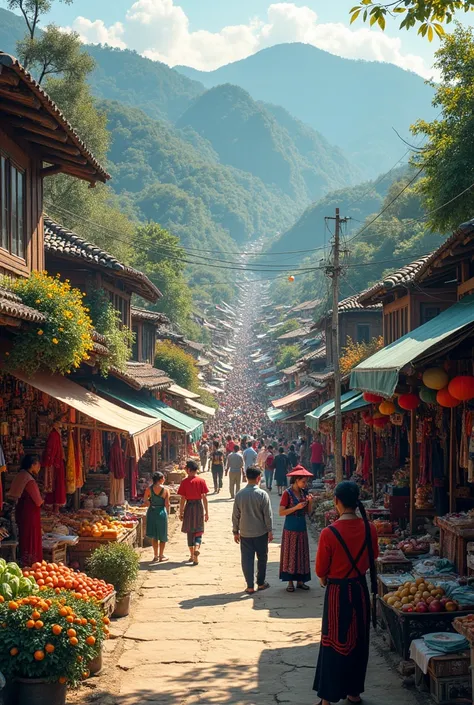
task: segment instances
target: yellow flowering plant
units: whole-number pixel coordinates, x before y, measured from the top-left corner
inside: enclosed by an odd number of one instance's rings
[[[46,272],[34,272],[26,279],[20,279],[8,282],[8,287],[18,295],[23,303],[39,311],[45,315],[46,320],[38,326],[28,326],[16,340],[8,358],[8,366],[12,369],[18,369],[31,374],[41,367],[56,373],[65,374],[80,366],[83,360],[87,360],[93,347],[92,334],[93,328],[91,319],[83,303],[83,293],[71,286],[68,280],[64,281],[48,276]]]

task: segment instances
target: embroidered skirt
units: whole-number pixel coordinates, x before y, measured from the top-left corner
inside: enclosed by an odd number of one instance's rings
[[[369,594],[365,578],[357,579],[329,580],[325,597],[320,650],[313,688],[320,698],[334,703],[344,699],[348,696],[360,696],[364,691],[369,652],[370,606]]]
[[[181,531],[184,533],[193,533],[198,534],[204,532],[204,512],[203,505],[201,500],[188,500],[185,507],[182,527]]]
[[[282,535],[280,561],[280,572],[279,576],[281,581],[289,581],[308,582],[311,578],[309,544],[305,516],[294,516],[290,515],[286,517]]]

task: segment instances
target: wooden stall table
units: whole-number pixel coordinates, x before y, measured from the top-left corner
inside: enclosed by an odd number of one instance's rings
[[[474,539],[474,519],[471,525],[465,524],[455,524],[441,517],[435,517],[435,523],[440,529],[440,557],[446,558],[454,564],[459,575],[463,576],[467,575],[467,544]]]
[[[8,538],[0,542],[0,557],[10,560],[17,563],[17,556],[18,540]]]

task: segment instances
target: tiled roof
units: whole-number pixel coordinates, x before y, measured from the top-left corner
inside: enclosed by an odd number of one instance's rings
[[[303,362],[319,360],[324,360],[326,357],[326,345],[325,343],[312,351],[299,358],[298,362]]]
[[[151,365],[147,363],[128,362],[126,373],[114,368],[109,371],[112,375],[122,380],[135,389],[139,390],[144,389],[151,391],[168,388],[174,381],[163,371],[155,368]]]
[[[30,307],[23,304],[18,296],[12,292],[0,286],[0,313],[13,318],[35,323],[41,323],[45,321],[46,317],[38,311]]]
[[[304,327],[306,328],[299,328],[285,333],[278,337],[278,340],[290,340],[294,339],[301,338],[309,334],[310,328]]]
[[[372,301],[382,295],[399,286],[406,287],[410,285],[421,271],[426,263],[433,255],[426,255],[389,274],[382,280],[360,294],[359,299],[361,303]]]
[[[321,299],[316,299],[312,300],[303,302],[292,308],[289,310],[288,314],[299,312],[310,311],[314,309],[321,303]]]
[[[199,352],[204,350],[205,346],[204,344],[186,339],[185,340],[185,346],[190,348]]]
[[[373,305],[364,307],[360,301],[361,296],[366,293],[364,292],[359,293],[355,294],[339,302],[338,309],[339,313],[356,310],[379,309],[383,307],[378,303]]]
[[[169,318],[165,314],[158,312],[153,311],[143,308],[135,306],[131,306],[131,314],[133,320],[149,322],[154,323],[157,325],[165,324],[166,325],[170,323]]]
[[[111,177],[97,160],[58,107],[45,91],[23,67],[17,59],[6,53],[0,51],[0,66],[17,74],[21,80],[33,94],[42,107],[66,133],[68,138],[79,150],[82,156],[86,159],[88,163],[97,173],[97,178],[104,182]]]
[[[129,289],[152,302],[156,302],[162,295],[155,285],[141,272],[120,262],[116,258],[99,247],[85,240],[66,228],[45,216],[44,221],[44,240],[45,252],[58,256],[84,260],[94,265],[112,270],[116,276],[126,280]]]
[[[416,275],[416,281],[421,281],[430,273],[431,269],[438,259],[449,255],[456,244],[463,244],[465,240],[471,241],[474,235],[474,219],[461,224],[453,234],[436,250],[428,256]]]
[[[299,364],[295,364],[291,366],[280,371],[285,375],[289,375],[297,373],[300,369],[300,365]]]

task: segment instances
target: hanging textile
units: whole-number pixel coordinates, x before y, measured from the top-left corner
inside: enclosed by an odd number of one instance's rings
[[[89,468],[94,471],[98,469],[102,464],[103,457],[102,438],[101,432],[94,428],[91,434],[90,444],[89,463]]]
[[[362,476],[365,482],[369,482],[370,478],[371,466],[371,451],[370,444],[369,440],[366,440],[364,446],[363,453],[362,472]]]
[[[65,470],[63,451],[60,435],[56,428],[53,428],[48,437],[43,455],[41,464],[45,471],[45,488],[46,494],[45,499],[45,503],[49,505],[57,505],[62,506],[66,504],[66,493]]]
[[[109,501],[112,506],[123,505],[125,501],[124,486],[124,479],[116,479],[113,473],[111,471],[110,476],[110,496]]]
[[[468,439],[467,420],[468,414],[466,410],[464,410],[462,416],[461,435],[461,439],[459,453],[459,467],[463,469],[468,469],[469,459],[469,446]]]
[[[125,461],[119,437],[117,434],[110,450],[108,463],[110,472],[117,480],[123,480],[125,477]]]
[[[68,435],[68,440],[66,462],[66,494],[73,494],[76,490],[76,466],[74,442],[73,432],[71,428]]]
[[[75,464],[75,481],[76,489],[82,488],[85,482],[83,456],[81,446],[81,438],[80,429],[75,428],[73,434],[74,442]]]
[[[134,457],[129,458],[130,468],[130,497],[132,500],[136,500],[138,496],[137,490],[138,474],[138,463]]]

